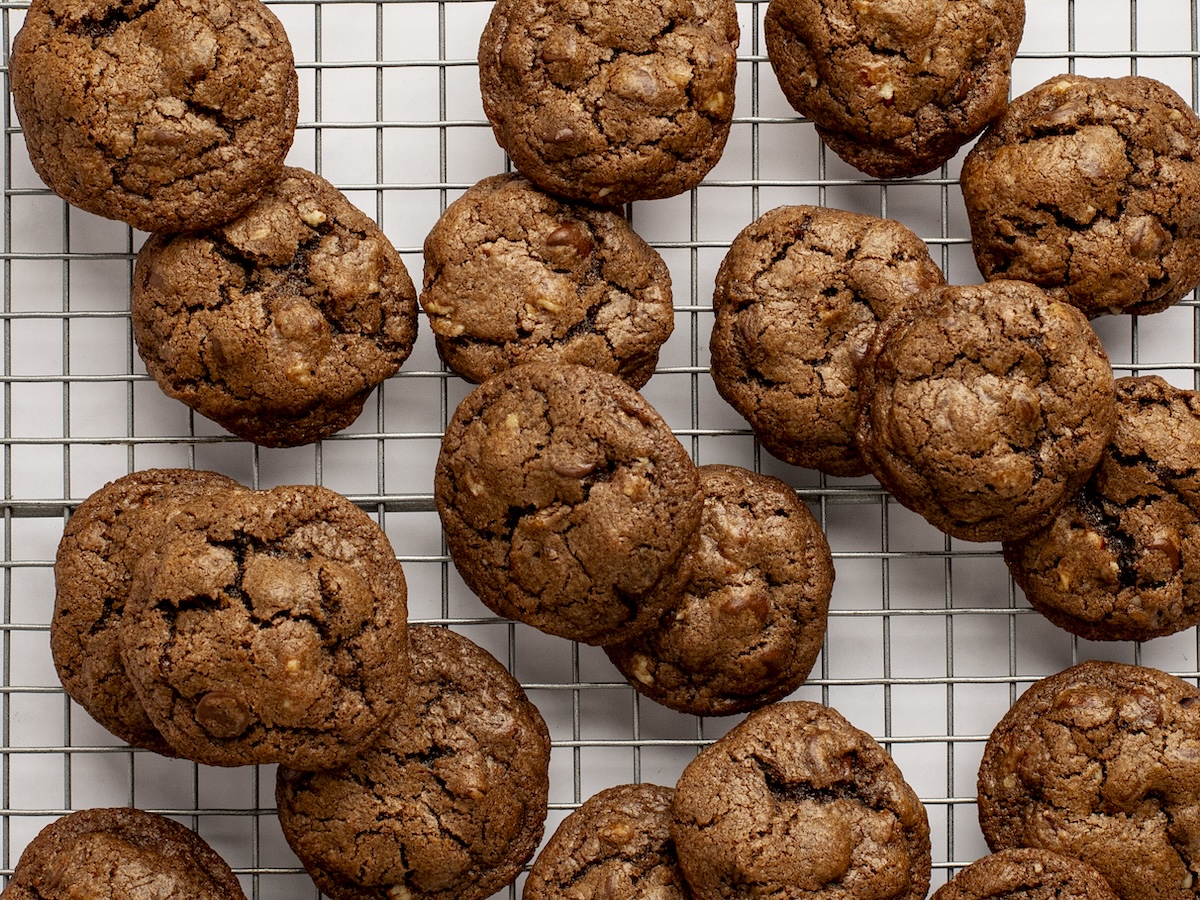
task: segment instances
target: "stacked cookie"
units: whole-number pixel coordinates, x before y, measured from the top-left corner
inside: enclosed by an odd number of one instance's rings
[[[650,785],[624,785],[599,792],[563,821],[533,864],[525,889],[525,900],[547,900],[580,888],[580,896],[648,896],[702,900],[751,896],[870,897],[922,900],[931,881],[930,827],[925,809],[884,748],[832,709],[802,700],[771,705],[751,714],[724,737],[703,749],[685,769],[674,789]]]
[[[34,168],[50,188],[73,205],[152,233],[139,252],[131,300],[136,345],[149,373],[164,391],[236,435],[264,446],[287,447],[311,443],[343,430],[359,416],[369,392],[398,370],[411,352],[416,333],[416,292],[401,258],[379,227],[330,184],[312,172],[284,167],[298,115],[298,91],[292,51],[282,24],[260,0],[220,0],[198,9],[186,0],[123,3],[116,0],[35,0],[14,43],[11,72],[14,101]]]
[[[581,366],[528,362],[492,376],[461,402],[445,432],[435,478],[435,499],[453,562],[468,585],[491,610],[557,636],[601,646],[634,687],[670,707],[702,714],[730,714],[759,706],[788,694],[806,678],[821,646],[834,574],[827,541],[815,520],[788,485],[732,466],[696,467],[669,427],[640,394],[616,376]]]
[[[106,728],[136,746],[221,767],[273,762],[304,770],[335,767],[356,758],[382,732],[403,703],[408,680],[407,603],[404,574],[384,533],[372,519],[340,495],[313,485],[252,491],[214,473],[166,469],[132,473],[110,483],[86,499],[68,522],[55,561],[56,595],[50,635],[53,659],[68,694]]]

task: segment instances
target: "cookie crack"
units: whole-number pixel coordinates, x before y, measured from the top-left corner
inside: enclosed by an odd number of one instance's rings
[[[112,36],[122,26],[134,21],[153,10],[158,4],[159,0],[123,0],[118,4],[112,5],[98,12],[89,12],[77,19],[70,19],[66,16],[50,16],[56,25],[72,35],[88,37],[92,42],[94,48],[101,38]]]

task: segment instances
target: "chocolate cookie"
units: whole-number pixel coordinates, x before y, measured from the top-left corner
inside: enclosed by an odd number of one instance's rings
[[[1092,867],[1078,860],[1040,849],[1021,848],[1005,850],[983,857],[962,870],[933,894],[930,900],[1118,900],[1106,880]]]
[[[1150,313],[1166,309],[1200,283],[1200,162],[1194,150],[1200,141],[1200,120],[1187,103],[1169,87],[1148,77],[1096,78],[1060,74],[1017,98],[964,159],[961,178],[976,260],[985,277],[1022,279],[1041,285],[1055,297],[1078,306],[1090,316],[1112,313]]]
[[[14,41],[9,70],[14,104],[34,169],[54,192],[78,207],[149,232],[172,232],[210,226],[229,219],[250,204],[280,173],[292,142],[298,114],[298,85],[291,47],[282,24],[260,0],[210,0],[202,4],[179,0],[34,0]]]
[[[785,97],[798,112],[812,119],[820,136],[839,157],[869,175],[886,178],[915,175],[937,169],[1002,112],[1008,99],[1011,66],[1021,40],[1025,19],[1024,0],[948,0],[936,4],[920,0],[771,0],[764,19],[764,35],[768,56]]]
[[[132,473],[111,481],[85,499],[68,520],[56,552],[54,610],[50,623],[50,648],[56,669],[67,693],[107,730],[128,743],[167,755],[175,755],[147,717],[126,674],[120,652],[118,628],[130,589],[134,567],[152,548],[159,535],[186,502],[209,493],[239,488],[238,482],[213,472],[178,469],[151,469]]]
[[[497,0],[481,37],[478,56],[483,107],[499,145],[508,153],[517,169],[540,187],[555,194],[610,206],[680,194],[697,185],[721,157],[732,120],[739,28],[733,0],[699,0],[646,5],[636,0],[599,0],[589,3],[542,3],[535,0]]]
[[[1046,526],[1024,539],[1004,544],[1005,562],[1032,606],[1060,627],[1091,640],[1144,640],[1175,633],[1200,622],[1200,393],[1176,388],[1157,376],[1119,378],[1115,383],[1117,402],[1116,432],[1092,477]]]
[[[3,895],[10,900],[71,900],[84,897],[99,900],[146,900],[150,898],[185,897],[197,900],[246,900],[238,880],[228,865],[200,836],[174,820],[132,808],[98,808],[79,811],[57,819],[38,833],[22,853]]]
[[[408,676],[406,587],[403,572],[383,531],[367,514],[328,488],[301,485],[254,491],[224,492],[193,501],[167,525],[153,552],[137,567],[119,632],[125,667],[152,722],[179,755],[198,762],[225,766],[273,762],[303,770],[335,767],[355,758],[381,732],[402,703]]]
[[[923,900],[931,877],[930,833],[926,811],[886,751],[867,734],[853,727],[836,711],[806,700],[775,704],[754,712],[721,739],[705,748],[687,765],[675,789],[672,830],[681,866],[697,900],[748,897],[894,898],[898,900]]]
[[[666,423],[637,392],[618,377],[574,364],[527,363],[499,373],[474,390],[457,408],[445,432],[435,474],[434,499],[443,524],[450,556],[468,586],[493,612],[527,623],[548,633],[592,644],[614,643],[653,624],[682,588],[679,556],[697,529],[703,505],[695,465]]]
[[[660,347],[674,329],[670,272],[659,254],[637,235],[619,212],[554,198],[518,175],[501,175],[483,179],[449,206],[424,242],[424,282],[420,301],[429,318],[441,357],[453,371],[475,383],[515,364],[538,360],[583,364],[620,376],[638,389],[653,375]]]
[[[1090,660],[1032,684],[995,727],[984,750],[978,776],[980,827],[992,851],[1024,846],[1045,849],[1082,860],[1099,871],[1123,900],[1191,900],[1195,895],[1194,882],[1200,856],[1200,690],[1181,679],[1148,667]]]
[[[833,561],[824,532],[792,487],[777,479],[732,466],[708,465],[698,468],[705,507],[696,541],[687,551],[689,579],[680,598],[653,625],[626,642],[605,647],[605,652],[631,685],[646,696],[677,711],[699,715],[727,715],[752,709],[783,698],[805,681],[821,649],[834,577]]]
[[[295,446],[324,438],[348,426],[358,417],[371,390],[396,372],[412,350],[417,328],[416,291],[399,254],[376,224],[323,178],[301,169],[289,168],[260,200],[231,222],[196,233],[151,236],[139,252],[132,285],[131,310],[134,336],[143,362],[162,390],[240,437],[265,446]]]
[[[522,900],[561,900],[568,897],[609,897],[624,900],[690,900],[691,895],[679,866],[670,832],[672,788],[643,783],[614,786],[593,795],[563,821],[536,858],[525,883]]]
[[[483,900],[514,880],[534,853],[542,836],[548,803],[550,740],[546,724],[519,684],[495,658],[463,636],[445,629],[421,625],[410,630],[412,673],[403,708],[379,739],[344,768],[312,774],[279,769],[275,795],[284,835],[322,892],[335,900],[417,900]]]
[[[763,215],[735,238],[718,272],[713,301],[715,318],[710,340],[713,380],[721,396],[746,418],[766,450],[784,461],[836,475],[855,476],[868,472],[854,440],[858,408],[859,365],[881,318],[921,291],[944,283],[944,278],[921,239],[897,221],[830,209],[803,205],[779,207]]]
[[[887,318],[881,325],[864,362],[858,442],[872,472],[897,500],[949,535],[970,541],[1017,540],[1037,529],[1082,486],[1096,466],[1115,428],[1114,377],[1101,343],[1078,308],[1056,301],[1032,284],[996,280],[985,285],[947,286],[930,291],[923,300]]]

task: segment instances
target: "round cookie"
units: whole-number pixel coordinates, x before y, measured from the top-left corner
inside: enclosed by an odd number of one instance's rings
[[[562,200],[537,189],[527,179],[515,174],[485,178],[451,203],[424,242],[424,279],[420,302],[427,314],[441,358],[457,373],[476,384],[503,369],[524,362],[544,360],[586,365],[620,376],[638,389],[653,375],[661,344],[671,335],[674,325],[670,272],[660,255],[634,232],[625,218],[614,210]]]
[[[229,219],[254,201],[280,173],[292,142],[298,114],[298,84],[291,47],[282,24],[261,0],[34,0],[14,41],[10,67],[13,100],[34,169],[53,191],[77,207],[148,232],[172,232],[207,227]]]
[[[274,762],[304,771],[335,767],[355,758],[383,729],[402,704],[408,676],[406,587],[403,571],[382,529],[364,512],[330,489],[300,484],[259,491],[224,492],[193,501],[168,524],[151,554],[137,567],[119,632],[125,668],[152,723],[180,756],[202,763],[225,766]]]
[[[895,498],[949,535],[969,541],[1016,540],[1037,529],[1082,486],[1096,466],[1115,428],[1115,403],[1112,371],[1100,341],[1079,309],[1055,300],[1038,288],[1025,282],[996,281],[981,285],[947,286],[930,291],[921,304],[914,304],[887,318],[880,326],[863,365],[857,442],[872,472]]]
[[[689,579],[680,598],[660,616],[658,622],[626,642],[604,647],[606,654],[631,685],[646,696],[677,711],[699,715],[727,715],[746,711],[783,698],[805,681],[821,649],[834,579],[833,560],[821,527],[792,488],[783,481],[733,466],[707,465],[698,468],[705,507],[696,540],[687,552]]]
[[[1011,66],[1022,37],[1025,19],[1024,0],[771,0],[764,21],[764,37],[768,56],[785,97],[798,112],[812,119],[821,138],[843,160],[869,175],[886,178],[916,175],[936,169],[1001,114],[1008,100]]]
[[[1165,309],[1190,292],[1200,280],[1200,161],[1194,151],[1200,139],[1200,119],[1183,99],[1165,84],[1146,77],[1098,78],[1060,74],[1015,99],[966,157],[960,177],[976,261],[985,278],[1011,278],[1034,282],[1093,317],[1108,313],[1151,313]]]
[[[527,362],[491,377],[460,402],[444,434],[434,479],[434,495],[451,558],[468,586],[490,610],[552,634],[591,644],[614,643],[651,625],[683,587],[679,558],[698,527],[703,504],[696,469],[690,457],[658,413],[632,388],[616,376],[578,365]]]
[[[697,185],[721,157],[732,121],[739,27],[733,0],[673,0],[649,6],[636,0],[599,0],[589,3],[542,3],[535,0],[497,0],[481,36],[478,57],[483,107],[497,141],[523,175],[548,192],[608,206],[680,194]]]
[[[284,835],[322,892],[335,900],[482,900],[514,881],[541,841],[548,806],[550,739],[545,721],[519,684],[495,658],[463,636],[446,629],[420,625],[410,630],[411,678],[403,709],[377,741],[344,768],[311,774],[279,769],[275,795]]]
[[[642,783],[613,786],[594,795],[563,820],[536,858],[525,883],[521,900],[561,900],[568,897],[610,897],[625,900],[690,900],[691,895],[678,863],[670,831],[672,788]]]
[[[992,851],[1024,846],[1041,848],[1082,860],[1100,872],[1122,900],[1189,900],[1195,896],[1194,877],[1200,857],[1200,690],[1179,678],[1151,668],[1111,662],[1083,662],[1031,685],[995,727],[986,745],[978,773],[979,824]]]
[[[171,468],[136,471],[107,483],[84,500],[68,520],[56,552],[54,609],[50,624],[50,648],[55,667],[66,692],[106,729],[129,744],[167,755],[175,755],[146,715],[125,670],[120,652],[119,625],[130,589],[134,567],[152,548],[159,535],[184,504],[199,496],[240,487],[236,481],[214,472]]]
[[[758,709],[719,740],[705,748],[686,767],[676,786],[671,830],[682,869],[697,900],[755,897],[893,898],[897,900],[923,900],[931,878],[930,831],[925,809],[886,751],[867,734],[853,727],[837,711],[809,701],[790,701]]]
[[[321,176],[290,167],[260,200],[232,221],[211,229],[185,234],[152,236],[139,251],[131,293],[132,330],[143,362],[162,390],[241,438],[269,447],[288,447],[316,441],[349,426],[358,416],[370,391],[397,371],[412,349],[417,329],[417,293],[401,258],[378,226]]]
[[[836,475],[857,476],[868,472],[855,444],[859,379],[858,368],[880,320],[908,299],[945,281],[923,242],[900,222],[827,208],[799,205],[779,207],[764,214],[736,236],[718,271],[713,301],[715,317],[710,340],[712,378],[720,395],[747,420],[767,451],[781,460]]]
[[[94,808],[65,815],[41,830],[22,852],[3,895],[10,900],[69,900],[84,897],[100,900],[140,900],[164,897],[186,897],[198,900],[246,900],[238,880],[226,862],[199,835],[174,820],[133,808]]]
[[[1005,562],[1032,606],[1058,626],[1089,640],[1146,640],[1182,631],[1200,620],[1200,393],[1174,387],[1156,375],[1116,379],[1117,416],[1115,433],[1093,476],[1045,526],[1026,538],[1004,544]]]
[[[1092,867],[1078,860],[1040,849],[1016,848],[985,856],[966,867],[934,892],[929,900],[1118,900],[1106,880]]]

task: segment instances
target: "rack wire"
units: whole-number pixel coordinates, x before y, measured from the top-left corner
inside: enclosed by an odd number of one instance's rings
[[[638,780],[672,785],[692,755],[739,720],[682,716],[636,696],[601,653],[494,617],[467,591],[448,561],[431,495],[433,465],[446,420],[470,387],[441,367],[426,322],[405,369],[376,392],[356,425],[315,447],[267,451],[239,441],[162,395],[139,362],[131,336],[127,299],[134,255],[144,235],[72,209],[48,192],[32,171],[10,103],[3,120],[3,304],[2,437],[0,685],[0,879],[6,879],[25,845],[48,821],[77,808],[129,804],[171,815],[198,830],[234,867],[251,899],[318,895],[284,841],[274,813],[272,767],[215,769],[129,749],[108,735],[64,695],[51,663],[47,640],[56,547],[69,511],[104,482],[133,470],[166,465],[214,469],[256,488],[295,482],[320,483],[346,494],[373,514],[388,534],[409,576],[411,620],[451,625],[490,650],[520,679],[550,725],[553,743],[548,834],[584,799],[612,784]],[[736,0],[742,31],[735,119],[725,156],[701,186],[681,197],[631,205],[630,221],[670,265],[676,303],[676,328],[644,393],[700,463],[732,462],[790,482],[818,516],[833,549],[837,577],[825,646],[809,681],[796,695],[830,704],[886,745],[927,806],[933,835],[934,887],[986,851],[975,817],[975,772],[991,727],[1030,682],[1088,657],[1138,662],[1196,680],[1200,653],[1195,629],[1143,644],[1096,644],[1072,638],[1033,613],[1011,583],[996,546],[950,540],[889,499],[870,478],[839,479],[784,465],[760,450],[745,424],[716,394],[707,367],[713,276],[734,235],[762,212],[785,203],[816,203],[900,219],[926,240],[952,283],[978,281],[956,177],[962,155],[928,176],[885,183],[865,178],[822,148],[811,125],[787,107],[765,56],[761,26],[766,0]],[[507,168],[482,113],[474,57],[489,0],[273,0],[293,44],[301,86],[300,124],[288,163],[319,171],[380,223],[420,283],[422,239],[450,201],[477,180]],[[1014,94],[1065,70],[1092,75],[1146,74],[1167,82],[1195,107],[1200,86],[1197,0],[1027,0],[1027,28],[1014,69]],[[1095,322],[1118,374],[1157,373],[1183,388],[1200,388],[1200,317],[1194,296],[1151,318],[1111,317]],[[6,95],[7,55],[27,3],[0,3]],[[518,897],[523,877],[498,896]]]

